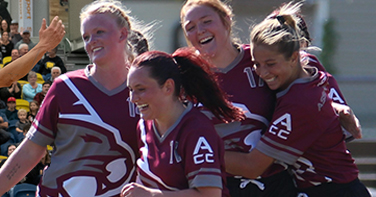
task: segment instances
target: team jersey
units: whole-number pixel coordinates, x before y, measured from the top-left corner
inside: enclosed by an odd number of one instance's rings
[[[328,93],[329,98],[334,102],[340,104],[347,105],[347,103],[340,89],[336,80],[331,74],[327,73],[326,69],[324,67],[319,61],[316,56],[313,55],[304,51],[300,51],[301,58],[301,62],[308,64],[306,66],[316,67],[319,71],[322,71],[326,73],[328,77],[329,90]],[[345,141],[348,142],[353,140],[354,138],[351,133],[349,133],[346,129],[342,128],[343,132],[345,135]]]
[[[240,52],[233,62],[225,68],[216,70],[216,71],[221,88],[229,95],[229,99],[233,105],[242,109],[245,113],[245,119],[240,122],[238,121],[227,123],[217,119],[212,114],[207,111],[203,111],[212,121],[218,134],[224,142],[226,151],[249,152],[254,148],[260,139],[262,134],[266,129],[273,114],[275,103],[275,92],[269,89],[262,79],[256,74],[253,67],[253,63],[251,59],[250,49],[249,45],[242,45],[237,48],[241,51]],[[282,171],[288,167],[279,164],[275,164],[266,171],[261,177],[267,177]]]
[[[345,99],[341,91],[340,90],[337,82],[333,76],[327,72],[323,65],[321,64],[317,58],[317,57],[312,54],[308,53],[304,51],[300,51],[301,58],[301,62],[306,62],[308,67],[309,66],[315,67],[320,71],[322,71],[327,73],[330,91],[329,92],[329,96],[333,101],[334,102],[341,104],[347,104]]]
[[[90,65],[84,70],[78,70],[62,75],[55,80],[48,92],[27,136],[32,141],[42,146],[54,145],[50,166],[45,170],[37,191],[39,196],[101,196],[106,197],[119,195],[122,187],[127,183],[135,180],[136,173],[135,166],[137,156],[137,134],[136,129],[138,118],[135,113],[135,106],[129,102],[129,92],[125,82],[116,89],[109,91],[96,81],[89,73]]]
[[[291,165],[298,188],[307,188],[330,182],[339,183],[348,183],[356,179],[358,174],[358,170],[350,154],[346,149],[344,138],[338,118],[331,105],[331,100],[328,96],[327,80],[327,75],[312,68],[312,76],[309,78],[301,78],[296,80],[285,90],[277,93],[277,105],[270,126],[257,145],[256,149],[273,158]]]
[[[175,123],[161,137],[155,126],[153,120],[146,120],[140,119],[138,126],[140,153],[141,157],[137,161],[139,180],[146,186],[163,190],[177,191],[190,188],[207,187],[214,187],[223,189],[222,196],[228,196],[228,191],[225,185],[224,153],[223,144],[210,121],[197,108],[192,108],[192,104],[189,104],[183,113]]]

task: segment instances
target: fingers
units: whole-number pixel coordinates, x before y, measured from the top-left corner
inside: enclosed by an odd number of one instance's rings
[[[43,18],[42,23],[40,30],[41,31],[45,30],[46,28],[46,20],[47,19]]]

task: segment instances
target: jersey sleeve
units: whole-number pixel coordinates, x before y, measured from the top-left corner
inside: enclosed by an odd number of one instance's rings
[[[59,94],[59,88],[63,85],[61,80],[57,79],[52,85],[46,95],[33,123],[26,137],[35,143],[42,146],[46,146],[52,144],[54,140],[57,129],[59,110],[58,100]]]
[[[211,124],[209,120],[207,121],[190,125],[195,125],[194,129],[191,127],[189,131],[183,131],[183,133],[188,133],[188,135],[182,137],[184,140],[182,148],[183,154],[183,160],[185,163],[185,173],[189,184],[189,188],[206,187],[212,187],[223,188],[222,181],[222,167],[224,163],[223,158],[224,152],[223,145],[220,139],[217,135],[214,128]]]
[[[270,125],[266,132],[262,137],[256,148],[257,149],[267,155],[291,165],[295,163],[298,158],[321,136],[325,129],[320,129],[320,123],[314,120],[318,120],[320,115],[315,104],[307,104],[310,102],[297,101],[293,102],[288,100],[285,104],[281,103],[277,107]],[[324,91],[323,94],[327,95]]]

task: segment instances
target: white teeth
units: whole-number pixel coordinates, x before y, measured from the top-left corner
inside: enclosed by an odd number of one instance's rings
[[[268,79],[264,79],[265,82],[271,82],[275,80],[275,77]]]
[[[142,105],[137,105],[137,108],[141,109],[148,106],[147,104],[140,104]]]
[[[103,48],[101,47],[93,49],[93,52],[95,52]]]
[[[201,40],[200,41],[201,44],[206,42],[213,38],[214,37],[209,37],[205,38]]]

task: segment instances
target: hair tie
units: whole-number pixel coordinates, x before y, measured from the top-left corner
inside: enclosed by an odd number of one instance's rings
[[[286,21],[284,17],[285,16],[279,15],[277,15],[276,18],[279,22],[281,25],[285,25],[284,24]]]

